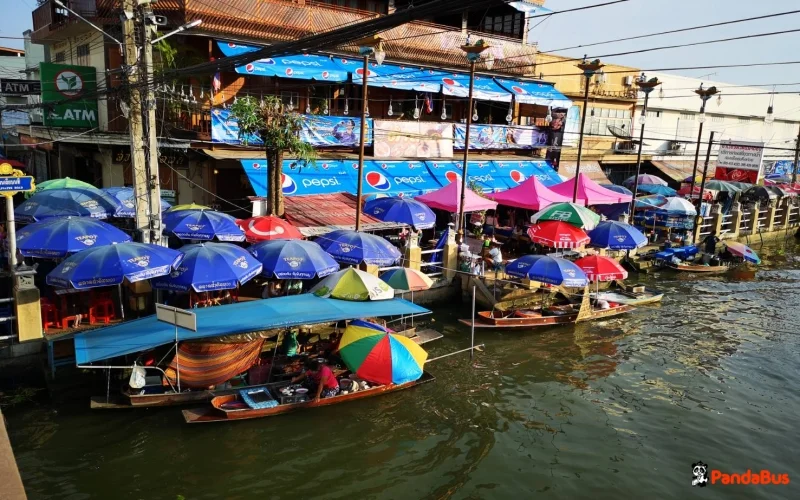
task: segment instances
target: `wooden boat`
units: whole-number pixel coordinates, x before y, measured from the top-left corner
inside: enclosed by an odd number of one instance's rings
[[[309,400],[287,403],[279,403],[271,407],[261,408],[253,408],[245,404],[240,392],[214,397],[209,406],[200,408],[183,410],[184,419],[188,423],[202,423],[241,420],[280,415],[302,409],[317,408],[380,395],[407,389],[430,382],[434,381],[436,377],[425,371],[420,379],[403,384],[378,386],[368,389],[321,399],[317,402]],[[268,388],[268,393],[276,402],[281,401],[279,393],[273,388]],[[264,393],[262,397],[268,397]]]
[[[677,264],[667,263],[666,267],[680,272],[699,273],[711,274],[727,272],[729,270],[729,266],[724,265],[714,266],[710,266],[691,264]]]
[[[664,293],[658,290],[649,288],[645,288],[643,292],[638,293],[622,289],[616,289],[608,291],[604,291],[597,293],[593,292],[589,295],[593,299],[605,300],[612,303],[635,306],[651,304],[659,302],[663,299]]]
[[[90,398],[90,409],[124,409],[171,406],[183,405],[209,401],[218,396],[235,393],[243,389],[257,386],[241,386],[228,389],[218,390],[198,390],[188,391],[177,393],[167,386],[160,392],[137,394],[122,393],[108,398],[101,396],[94,396]],[[276,382],[266,385],[273,386],[283,386],[286,382]]]

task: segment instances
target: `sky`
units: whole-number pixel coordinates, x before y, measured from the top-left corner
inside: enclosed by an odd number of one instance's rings
[[[639,35],[800,9],[800,0],[630,0],[619,4],[551,16],[533,29],[533,39],[538,41],[540,50],[545,51]],[[695,47],[663,50],[634,55],[603,57],[604,62],[633,66],[647,70],[658,68],[800,60],[800,32],[754,39],[728,42]],[[579,57],[585,54],[593,57],[646,48],[800,28],[800,13],[780,17],[674,34],[558,52],[563,55]],[[800,82],[800,63],[799,65],[678,71],[678,74],[741,85],[788,83]],[[36,4],[35,0],[0,0],[3,6],[0,22],[0,37],[20,37],[23,31],[32,27],[31,12]],[[601,3],[609,0],[547,0],[545,6],[554,11]],[[0,38],[0,45],[19,48],[23,46],[22,40]],[[798,85],[779,88],[784,91],[800,89]]]

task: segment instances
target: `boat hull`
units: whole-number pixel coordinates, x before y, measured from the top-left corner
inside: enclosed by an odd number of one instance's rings
[[[729,270],[729,266],[706,266],[696,265],[674,264],[669,264],[666,266],[670,269],[680,272],[708,274],[723,273]]]
[[[664,294],[663,292],[647,289],[641,294],[629,294],[611,291],[609,292],[592,293],[590,298],[603,300],[620,304],[633,306],[646,305],[660,302],[663,298]]]
[[[211,405],[206,407],[182,410],[186,423],[204,423],[252,419],[279,415],[303,409],[307,409],[333,405],[355,400],[362,399],[407,389],[430,382],[434,381],[436,377],[425,371],[422,377],[415,381],[397,385],[385,385],[334,397],[321,399],[317,403],[314,400],[289,404],[282,404],[271,408],[238,410],[239,411],[226,411],[218,409]]]

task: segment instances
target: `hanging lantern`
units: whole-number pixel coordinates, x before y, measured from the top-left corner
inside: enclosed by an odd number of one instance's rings
[[[473,122],[477,122],[479,120],[479,116],[477,112],[477,104],[475,104],[473,110],[472,120]]]
[[[507,115],[506,116],[506,122],[510,125],[513,120],[513,105],[511,102],[510,104]]]
[[[344,115],[348,115],[349,113],[349,99],[346,99],[345,106],[343,112]]]
[[[370,115],[368,105],[366,107],[365,105],[364,116],[368,118]]]
[[[551,107],[548,107],[548,112],[545,118],[545,121],[547,125],[550,125],[553,119]]]
[[[393,114],[392,99],[390,95],[390,101],[388,107],[387,115],[389,116],[393,116]]]
[[[442,107],[441,120],[446,120],[447,118],[446,107],[444,97],[443,98],[442,103]]]
[[[417,120],[420,118],[420,112],[418,104],[418,99],[416,95],[415,98],[415,108],[414,110],[413,117],[416,121]]]

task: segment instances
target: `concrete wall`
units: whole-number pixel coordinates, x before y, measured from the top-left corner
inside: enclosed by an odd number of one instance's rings
[[[786,151],[774,150],[765,150],[765,159],[793,159],[793,149],[800,123],[797,111],[800,106],[800,95],[794,94],[774,95],[773,107],[775,121],[771,124],[764,122],[771,99],[772,88],[739,87],[729,84],[679,76],[666,73],[647,73],[647,78],[657,77],[663,84],[650,95],[645,136],[651,139],[646,141],[647,153],[694,156],[695,147],[690,143],[678,151],[669,151],[669,145],[675,141],[696,142],[699,125],[698,116],[702,100],[692,91],[703,83],[705,88],[716,86],[720,91],[721,100],[715,97],[708,101],[702,139],[707,141],[710,131],[716,131],[715,140],[735,140],[765,142],[767,147],[786,148]],[[640,116],[643,98],[637,103],[636,120]]]

